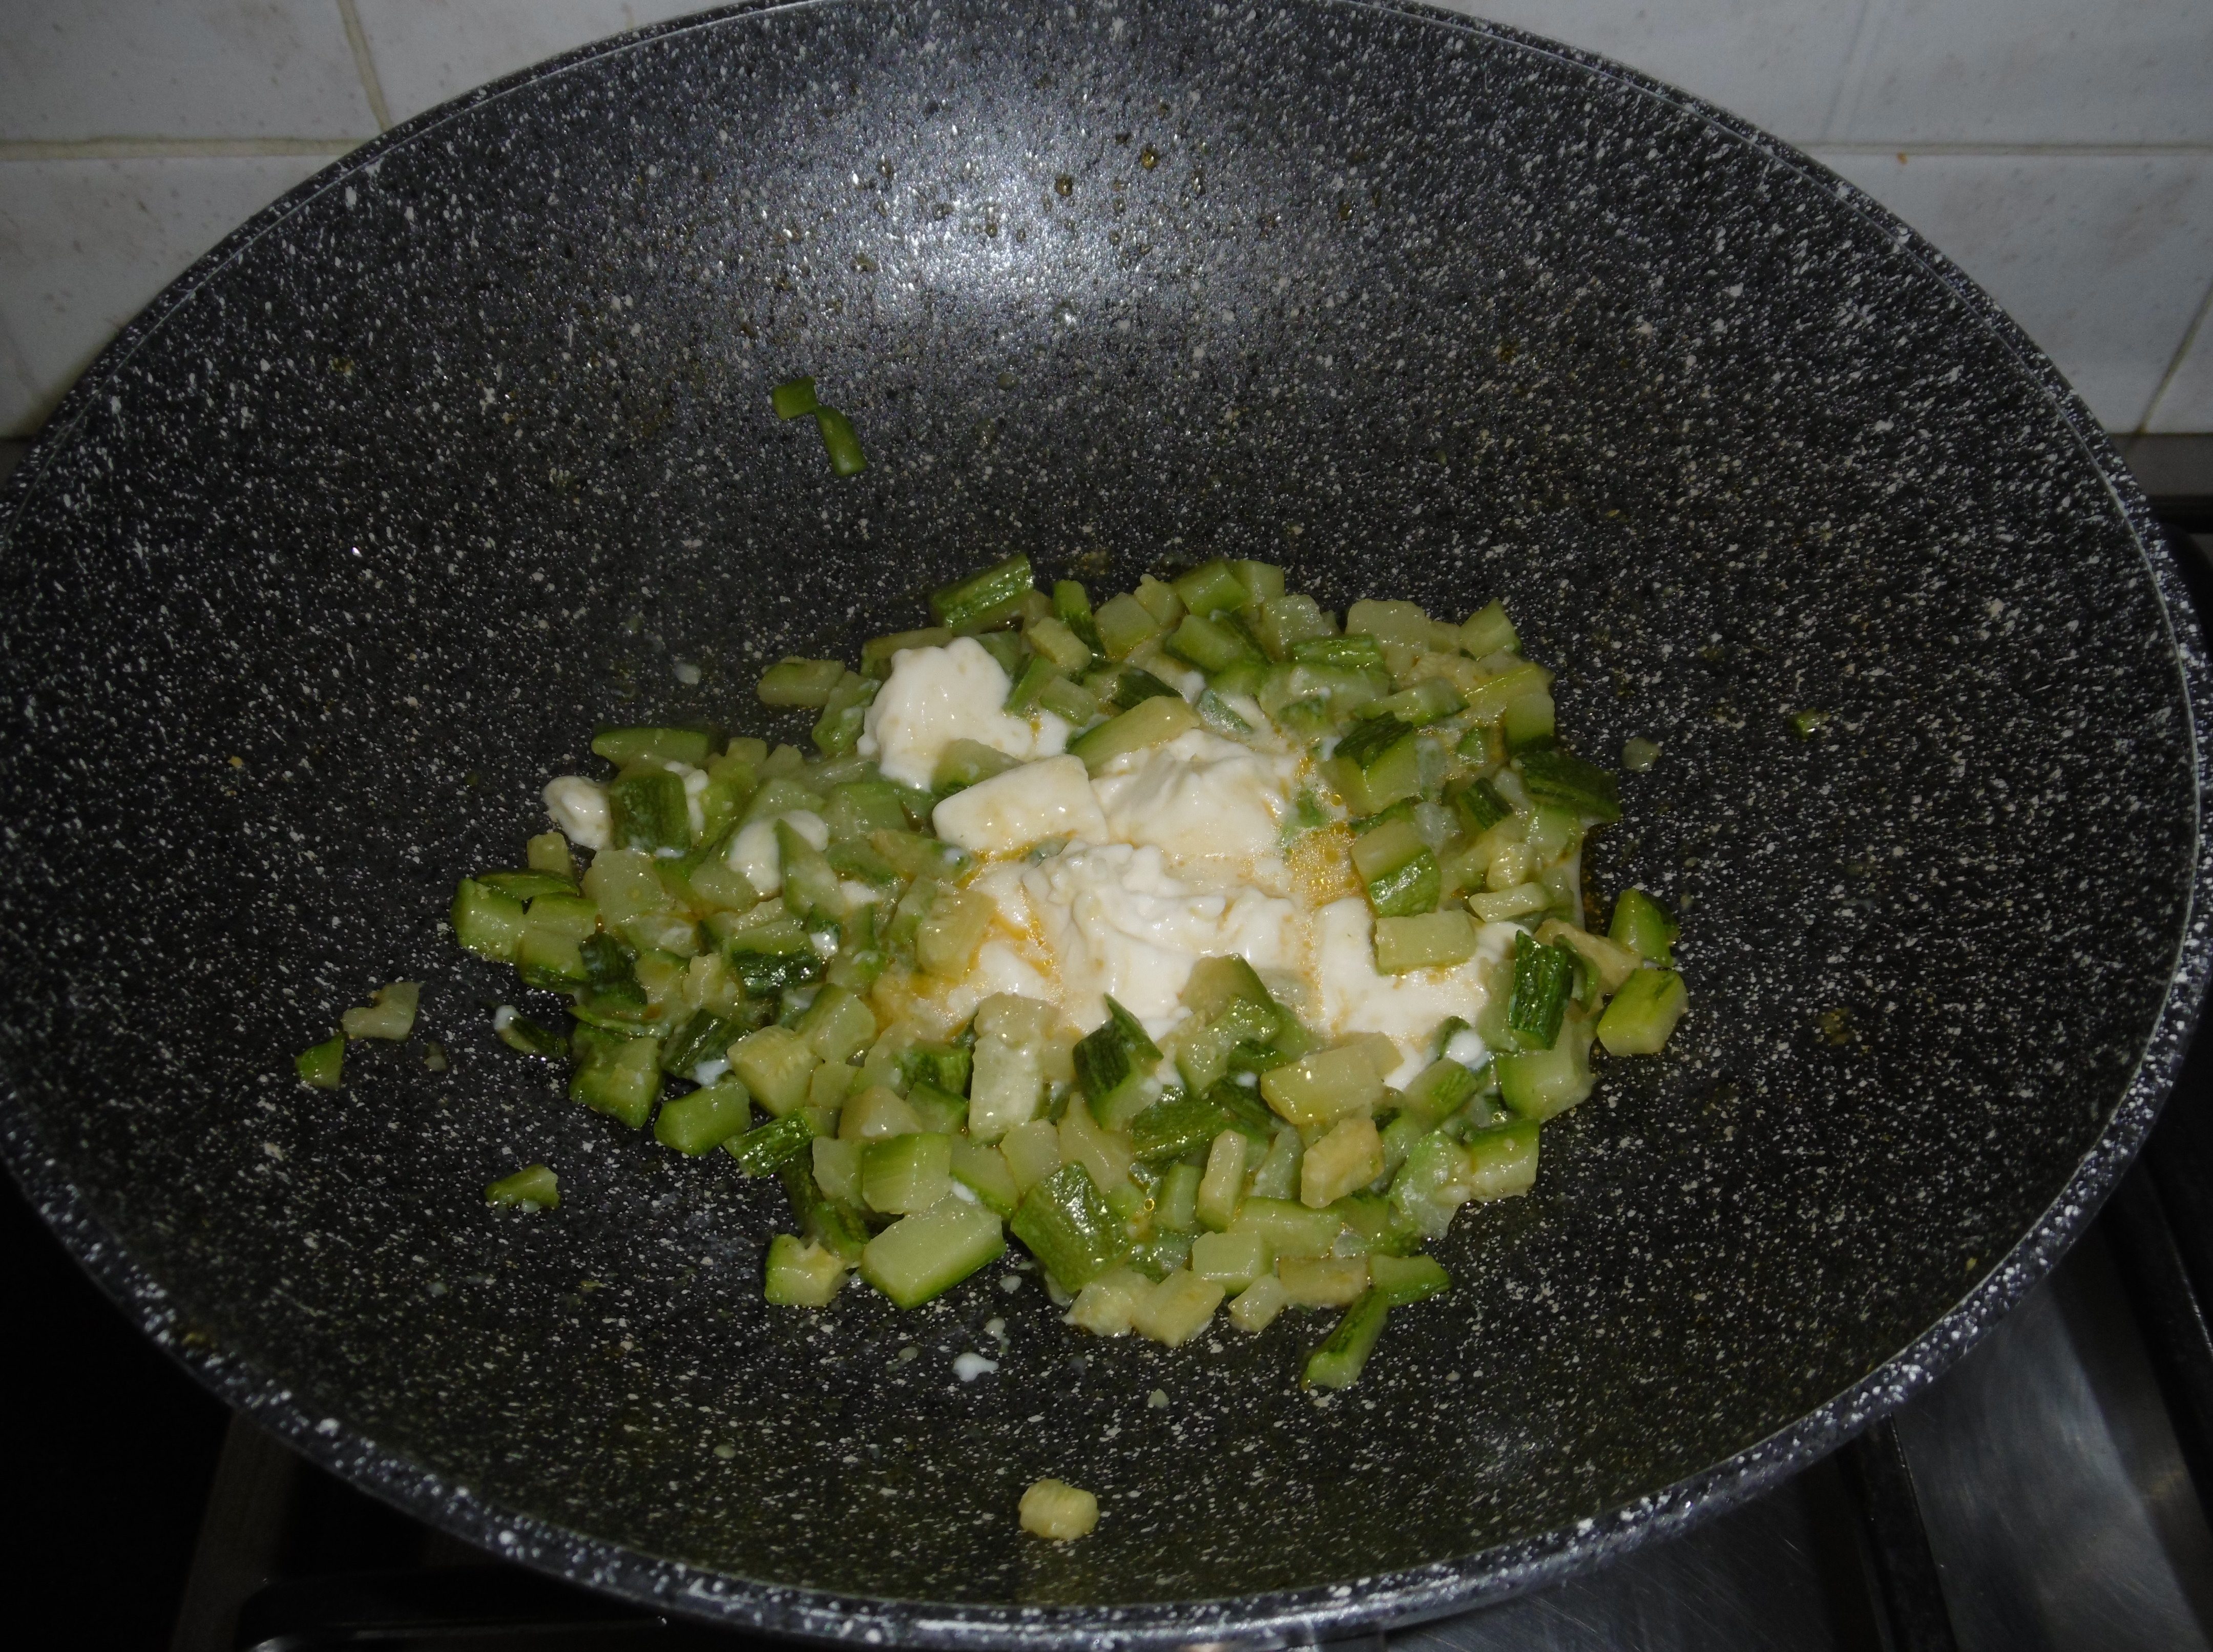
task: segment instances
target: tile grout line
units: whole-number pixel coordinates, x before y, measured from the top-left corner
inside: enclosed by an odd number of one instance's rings
[[[349,152],[364,140],[359,137],[320,138],[265,137],[262,138],[94,138],[78,140],[0,140],[0,162],[96,159],[240,158],[281,156],[338,156]]]
[[[335,0],[364,94],[380,132],[388,131],[393,125],[355,0]]]
[[[2213,283],[2208,288],[2132,434],[2150,435],[2150,425],[2167,393],[2177,379],[2213,311]]]

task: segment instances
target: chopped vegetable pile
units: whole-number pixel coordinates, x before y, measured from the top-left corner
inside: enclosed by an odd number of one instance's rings
[[[781,1181],[791,1220],[765,1256],[765,1297],[796,1309],[827,1305],[855,1275],[905,1309],[951,1289],[1018,1242],[1039,1262],[1072,1326],[1181,1344],[1216,1320],[1258,1333],[1287,1308],[1342,1310],[1304,1360],[1305,1385],[1336,1390],[1356,1381],[1392,1313],[1448,1289],[1448,1273],[1423,1247],[1444,1236],[1461,1206],[1525,1193],[1538,1176],[1540,1126],[1591,1093],[1594,1046],[1616,1058],[1659,1052],[1686,1007],[1670,914],[1639,889],[1620,893],[1604,935],[1588,926],[1580,862],[1585,832],[1619,815],[1615,775],[1570,754],[1558,739],[1549,671],[1527,658],[1500,603],[1452,625],[1405,601],[1360,601],[1339,621],[1265,563],[1214,561],[1094,605],[1072,580],[1042,593],[1020,556],[937,590],[932,626],[869,641],[857,661],[784,659],[759,680],[764,703],[814,710],[813,753],[686,728],[608,728],[592,744],[609,777],[562,777],[546,793],[558,830],[530,839],[526,866],[463,879],[450,912],[459,943],[566,1002],[566,1026],[502,1006],[497,1035],[521,1054],[569,1063],[573,1099],[686,1155],[723,1154],[739,1174]],[[1466,1011],[1348,1035],[1322,996],[1236,952],[1199,957],[1147,1019],[1098,991],[1058,1002],[984,983],[998,907],[982,880],[994,862],[1035,887],[1070,840],[1021,821],[1056,784],[1076,789],[1065,814],[1104,824],[1091,792],[1181,741],[1178,750],[1259,753],[1285,781],[1272,865],[1302,868],[1360,927],[1359,977],[1381,1001],[1411,984]],[[1001,742],[952,737],[929,749],[933,766],[893,777],[891,678],[930,663],[987,683]],[[1089,1528],[1085,1495],[1045,1481],[1024,1500],[1024,1523],[1053,1536]],[[538,1164],[491,1184],[493,1203],[558,1209],[554,1173]],[[300,1058],[308,1083],[338,1082],[337,1049]],[[984,789],[1021,768],[1022,796]],[[962,830],[1014,835],[963,847]]]

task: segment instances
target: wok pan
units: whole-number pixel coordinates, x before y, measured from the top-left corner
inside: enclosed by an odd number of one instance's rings
[[[2174,1072],[2204,984],[2205,660],[2143,501],[2076,398],[1990,301],[1901,225],[1802,155],[1678,93],[1561,47],[1417,7],[1269,0],[1247,7],[852,3],[742,9],[588,50],[427,114],[332,167],[242,228],[139,319],[76,389],[0,503],[4,1132],[11,1168],[90,1271],[198,1377],[326,1467],[497,1554],[685,1613],[810,1636],[952,1645],[1296,1639],[1478,1603],[1673,1530],[1804,1465],[1929,1380],[2051,1265],[2126,1165]],[[1216,553],[1277,560],[1326,603],[1405,594],[1454,615],[1500,594],[1561,681],[1562,727],[1596,756],[1640,734],[1663,747],[1590,863],[1603,891],[1637,881],[1681,904],[1695,1009],[1665,1059],[1610,1067],[1594,1100],[1550,1128],[1535,1192],[1465,1215],[1442,1248],[1457,1289],[1393,1327],[1359,1386],[1325,1406],[1294,1385],[1310,1322],[1167,1351],[1062,1326],[1033,1273],[996,1268],[912,1316],[857,1289],[820,1314],[766,1309],[758,1277],[781,1193],[611,1126],[490,1034],[506,974],[458,956],[438,923],[458,873],[511,862],[545,776],[581,763],[594,722],[700,721],[771,733],[749,689],[762,661],[916,623],[930,585],[1017,548],[1102,590]],[[452,1068],[358,1045],[342,1094],[302,1090],[286,1058],[387,979],[417,978]],[[765,393],[802,372],[857,421],[873,466],[841,482]],[[1100,1493],[1099,1533],[1058,1549],[1016,1535],[1017,1494],[1047,1472]],[[483,1184],[535,1158],[563,1176],[558,1214],[495,1216]],[[950,1362],[973,1350],[1000,1369],[963,1384]]]

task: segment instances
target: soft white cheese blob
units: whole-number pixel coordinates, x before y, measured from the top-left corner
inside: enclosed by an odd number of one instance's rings
[[[938,837],[980,855],[1016,854],[1045,839],[1057,838],[1100,843],[1108,838],[1108,825],[1082,761],[1064,754],[1027,764],[964,789],[936,805],[932,817]]]
[[[900,650],[893,655],[893,672],[864,714],[860,753],[875,757],[885,778],[927,789],[946,748],[957,740],[971,740],[1021,760],[1051,756],[1064,752],[1069,731],[1065,722],[1048,711],[1019,717],[1003,710],[1011,683],[998,662],[975,639],[962,637],[945,645]]]
[[[1071,848],[1026,870],[1021,885],[1058,972],[1062,1014],[1086,1031],[1106,1020],[1104,997],[1111,995],[1157,1037],[1185,1015],[1178,997],[1198,958],[1235,953],[1262,967],[1295,967],[1303,955],[1301,916],[1292,902],[1248,887],[1215,890],[1197,887],[1169,872],[1159,847],[1113,844]]]
[[[1296,759],[1263,754],[1203,729],[1192,729],[1166,743],[1116,759],[1093,784],[1110,836],[1119,842],[1156,846],[1179,864],[1225,860],[1257,872],[1265,862],[1280,868],[1281,825],[1295,773]]]
[[[724,856],[727,866],[742,875],[764,899],[781,893],[783,881],[780,852],[774,828],[779,820],[788,823],[804,841],[819,850],[826,847],[830,838],[826,823],[811,811],[798,810],[749,822],[735,835]]]
[[[561,777],[549,783],[542,794],[549,815],[557,827],[576,844],[595,851],[607,847],[611,832],[611,811],[607,791],[597,783],[580,777]]]
[[[1442,1021],[1454,1015],[1472,1022],[1485,1002],[1485,969],[1510,942],[1511,925],[1486,925],[1479,935],[1477,956],[1455,966],[1413,970],[1399,975],[1380,973],[1375,966],[1372,914],[1365,898],[1348,897],[1325,906],[1314,917],[1313,964],[1323,1030],[1333,1038],[1377,1032],[1391,1038],[1400,1050],[1401,1063],[1386,1082],[1401,1088],[1429,1064],[1430,1042]]]

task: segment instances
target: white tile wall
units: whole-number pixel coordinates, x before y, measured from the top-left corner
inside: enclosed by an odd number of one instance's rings
[[[2116,430],[2213,430],[2213,320],[2201,321],[2213,291],[2213,0],[1449,0],[1450,3],[1632,64],[1808,146],[1907,218],[1997,295]],[[113,327],[240,219],[357,140],[492,78],[600,37],[704,9],[698,0],[0,0],[0,435],[32,430]]]
[[[34,430],[52,405],[110,338],[186,265],[246,218],[326,163],[322,156],[14,161],[0,168],[0,431]]]
[[[2142,420],[2198,306],[2213,269],[2213,155],[2187,153],[2058,155],[1835,153],[1813,153],[1915,226],[1940,225],[1937,244],[2001,303],[2058,364],[2109,429],[2133,429]]]
[[[355,0],[393,119],[398,122],[503,75],[608,35],[710,9],[702,0]]]
[[[365,137],[377,131],[338,8],[332,0],[7,0],[0,5],[0,139],[59,141],[111,138]]]
[[[1890,143],[1995,143],[2009,144],[2213,143],[2213,5],[2200,0],[1869,0],[1861,48],[1827,138]]]
[[[1449,9],[1484,17],[1617,60],[1692,93],[1801,145],[1826,136],[1830,111],[1854,44],[1860,13],[1858,0],[1778,3],[1773,0],[1649,0],[1647,3],[1624,3],[1622,0],[1442,0]]]

